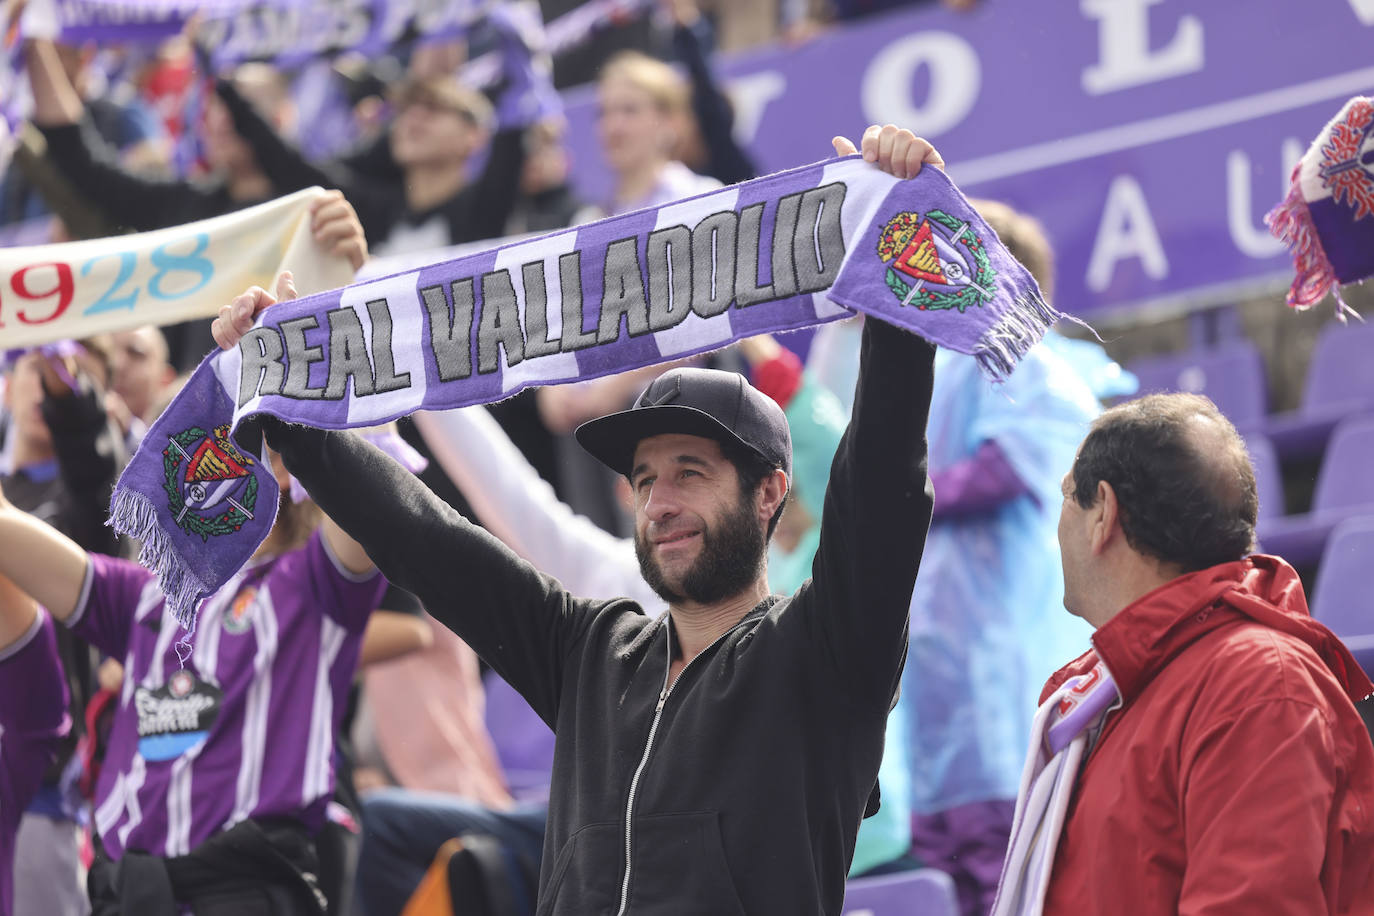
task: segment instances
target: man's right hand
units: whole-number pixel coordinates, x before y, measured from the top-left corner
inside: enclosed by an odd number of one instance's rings
[[[225,350],[235,348],[242,337],[253,325],[258,315],[265,309],[279,302],[296,298],[297,294],[290,271],[282,271],[274,285],[275,294],[255,286],[236,297],[231,303],[220,308],[219,315],[213,322],[211,327],[212,335],[219,346]]]
[[[900,179],[914,178],[926,164],[943,169],[945,164],[939,153],[929,142],[907,130],[889,124],[884,126],[872,125],[865,130],[859,149],[847,138],[837,136],[831,140],[837,156],[853,155],[862,152],[864,159]]]

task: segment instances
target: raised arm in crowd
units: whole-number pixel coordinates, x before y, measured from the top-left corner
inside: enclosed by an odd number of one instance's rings
[[[115,152],[96,133],[86,117],[84,106],[61,65],[56,47],[49,40],[30,40],[26,47],[26,62],[34,99],[33,121],[46,140],[48,158],[71,186],[117,227],[146,231],[212,217],[271,198],[271,186],[246,145],[233,134],[223,109],[208,105],[205,122],[207,156],[212,172],[204,179],[173,178],[134,172],[121,164]]]
[[[380,255],[429,249],[502,236],[516,202],[526,153],[525,134],[530,121],[502,97],[496,109],[481,92],[463,85],[450,73],[408,76],[393,92],[396,111],[386,144],[397,171],[364,173],[342,162],[319,164],[310,162],[224,78],[216,82],[217,95],[264,170],[275,195],[314,185],[337,188],[354,204],[371,247]],[[529,49],[514,39],[503,42],[507,70],[527,70]],[[478,177],[469,181],[469,162],[484,151],[487,158]],[[506,87],[504,94],[530,91],[528,85]]]

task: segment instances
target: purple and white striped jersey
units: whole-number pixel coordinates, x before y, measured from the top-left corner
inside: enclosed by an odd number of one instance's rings
[[[184,667],[178,657],[179,625],[164,607],[164,597],[152,573],[137,564],[92,553],[82,596],[69,622],[74,632],[125,664],[125,676],[97,789],[95,821],[106,851],[117,860],[126,848],[168,857],[184,854],[217,832],[251,816],[296,818],[312,831],[320,828],[333,786],[334,736],[356,665],[363,630],[384,589],[386,581],[376,572],[355,578],[340,566],[317,531],[304,548],[248,564],[204,603]]]
[[[43,773],[55,758],[59,744],[70,728],[67,686],[59,658],[53,624],[47,612],[40,608],[31,627],[20,639],[0,650],[0,916],[10,916],[13,904],[13,867],[15,839],[23,813],[42,782]]]

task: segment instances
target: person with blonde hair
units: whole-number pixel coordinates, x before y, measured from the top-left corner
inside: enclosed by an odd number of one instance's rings
[[[692,172],[676,158],[689,112],[690,92],[684,79],[667,64],[633,50],[614,55],[604,66],[598,83],[597,132],[606,162],[613,173],[615,183],[611,198],[600,209],[590,208],[582,214],[584,220],[658,205],[721,187],[718,181]]]
[[[686,81],[669,65],[635,50],[614,54],[603,66],[598,84],[597,132],[605,159],[615,178],[610,201],[582,208],[574,217],[575,224],[663,204],[721,188],[719,180],[695,173],[676,158],[693,117],[689,107],[691,95]],[[540,416],[556,435],[553,447],[559,492],[575,510],[615,533],[625,533],[614,493],[614,475],[575,444],[567,434],[575,423],[620,405],[659,371],[651,369],[574,386],[545,387],[536,392]],[[558,418],[575,417],[576,421],[562,424]]]

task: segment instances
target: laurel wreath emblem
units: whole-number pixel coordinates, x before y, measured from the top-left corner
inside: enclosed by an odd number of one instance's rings
[[[239,530],[251,517],[231,504],[228,510],[206,519],[191,511],[183,511],[185,504],[177,479],[177,471],[182,455],[170,445],[164,451],[164,491],[168,497],[168,507],[178,526],[187,533],[201,537],[202,541],[208,541],[208,537],[230,534]],[[201,440],[210,435],[202,428],[193,426],[172,437],[182,448],[188,451]],[[251,510],[255,504],[259,486],[256,476],[249,474],[242,503]],[[242,458],[241,453],[229,446],[236,458]]]
[[[961,314],[969,307],[982,305],[993,300],[992,290],[996,272],[982,242],[971,232],[966,231],[957,241],[968,250],[974,266],[973,283],[951,292],[942,292],[922,287],[911,299],[909,303],[922,310],[942,310],[957,309]],[[879,239],[878,254],[886,262],[897,256],[907,244],[919,225],[920,217],[917,213],[903,212],[889,221]],[[898,299],[906,303],[913,287],[896,269],[888,267],[885,278],[886,284]],[[926,218],[943,226],[954,233],[964,222],[940,210],[931,210],[926,213]]]

